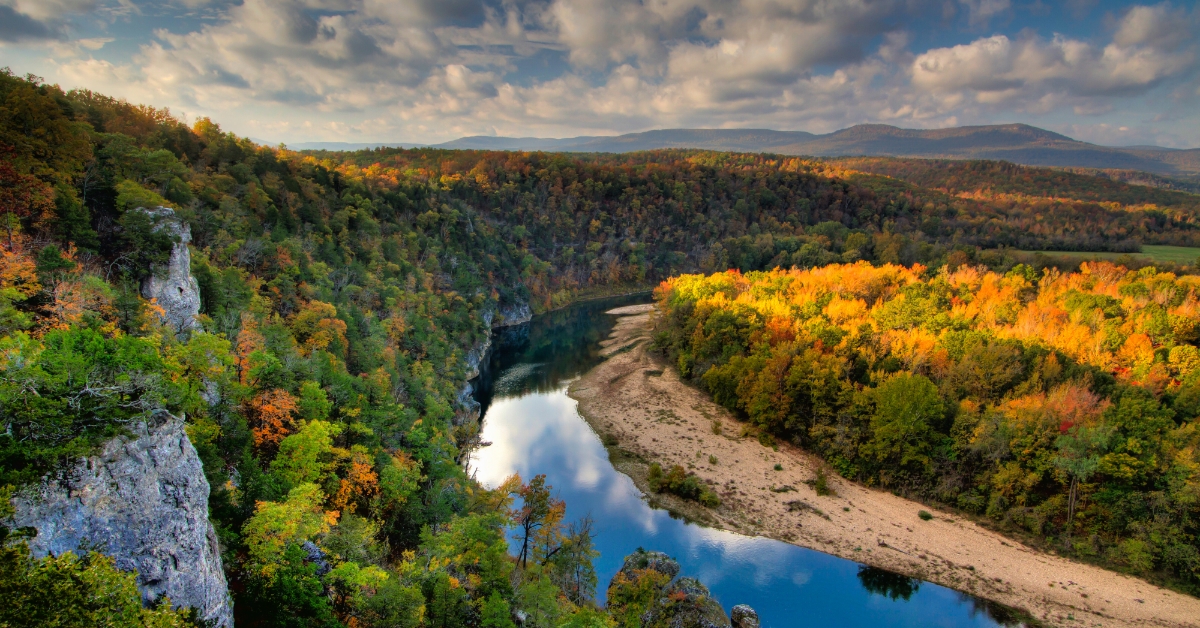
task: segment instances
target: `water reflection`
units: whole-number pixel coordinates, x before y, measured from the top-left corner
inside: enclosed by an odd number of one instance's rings
[[[901,599],[908,601],[920,588],[920,580],[878,568],[864,565],[860,567],[857,575],[864,589],[870,592],[884,596],[894,601]]]
[[[568,506],[568,519],[590,514],[595,521],[596,547],[602,553],[595,563],[601,592],[626,555],[639,547],[667,552],[678,559],[685,573],[700,578],[727,609],[738,602],[752,605],[767,626],[993,626],[1016,621],[989,603],[940,587],[784,543],[701,527],[672,518],[667,512],[649,508],[630,479],[614,470],[598,437],[577,414],[575,401],[565,394],[568,382],[598,362],[598,344],[611,330],[613,321],[601,312],[637,299],[581,305],[538,320],[503,339],[480,383],[480,402],[486,407],[481,437],[492,444],[473,453],[471,462],[480,482],[493,487],[514,472],[526,478],[542,472]]]

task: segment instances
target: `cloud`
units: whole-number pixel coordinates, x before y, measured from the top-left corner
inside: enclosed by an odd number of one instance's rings
[[[1189,49],[1190,17],[1163,4],[1153,7],[1133,7],[1121,20],[1110,44],[1098,47],[1088,42],[1057,35],[1047,40],[1032,34],[1012,39],[1002,34],[977,39],[967,44],[929,50],[917,56],[910,66],[913,85],[928,90],[950,106],[969,100],[984,104],[1016,103],[1034,110],[1085,98],[1127,96],[1146,93],[1167,79],[1183,76],[1195,70],[1196,52],[1193,44]],[[1073,104],[1078,112],[1106,111],[1108,107],[1093,103]]]
[[[64,20],[72,14],[88,12],[96,9],[94,0],[0,0],[0,42],[12,42],[59,39],[63,37]]]
[[[972,27],[985,26],[996,16],[1009,12],[1011,8],[1011,4],[1010,0],[959,0],[960,4],[967,8],[968,12],[968,21]]]
[[[1173,49],[1189,41],[1194,41],[1198,24],[1195,15],[1188,15],[1184,9],[1173,9],[1167,2],[1153,6],[1135,6],[1129,9],[1121,21],[1113,39],[1114,44],[1124,47],[1140,46],[1144,45],[1162,49]]]
[[[16,42],[28,40],[48,39],[56,37],[56,33],[45,24],[17,11],[14,7],[0,5],[0,41],[9,42]]]
[[[672,126],[767,127],[829,131],[862,121],[921,127],[986,122],[1020,113],[1028,121],[1051,115],[1097,118],[1117,116],[1131,99],[1168,92],[1181,120],[1195,120],[1197,67],[1196,12],[1166,4],[1131,7],[1113,19],[1098,40],[1024,31],[979,37],[978,28],[1001,24],[1024,6],[1004,0],[374,0],[176,0],[206,17],[158,31],[131,56],[118,57],[117,46],[86,52],[113,38],[100,31],[75,41],[76,59],[63,54],[56,61],[60,76],[71,83],[234,123],[233,130],[270,139],[373,139],[435,141],[468,134],[554,135],[603,134]],[[957,45],[920,48],[930,37],[915,30],[946,6],[962,11],[976,33]],[[64,10],[84,10],[92,0],[45,0]],[[4,6],[31,7],[37,0],[0,0]]]

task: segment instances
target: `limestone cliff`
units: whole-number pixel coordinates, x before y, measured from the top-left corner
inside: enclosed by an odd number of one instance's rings
[[[162,319],[180,335],[198,327],[197,317],[201,306],[198,283],[191,273],[189,244],[191,240],[190,226],[178,218],[173,209],[163,207],[143,210],[153,218],[156,231],[163,231],[179,239],[173,247],[167,268],[154,268],[152,273],[142,284],[142,297],[154,300],[163,310]]]
[[[208,519],[209,486],[198,457],[186,434],[181,420],[163,413],[155,426],[142,425],[129,437],[118,437],[108,442],[99,454],[78,461],[69,471],[47,477],[38,485],[24,491],[13,500],[17,512],[13,527],[31,526],[39,532],[28,544],[36,557],[83,549],[96,549],[113,557],[120,569],[136,570],[139,589],[146,603],[167,595],[175,607],[195,607],[200,617],[223,627],[232,625],[232,610],[215,532]]]
[[[495,310],[488,310],[481,315],[485,327],[492,331],[487,336],[469,349],[465,358],[467,370],[465,381],[457,396],[458,410],[455,415],[454,424],[458,426],[466,425],[479,420],[480,416],[481,406],[474,396],[475,386],[472,382],[481,374],[491,351],[495,331],[527,323],[532,319],[532,310],[528,304],[520,303],[500,306]]]

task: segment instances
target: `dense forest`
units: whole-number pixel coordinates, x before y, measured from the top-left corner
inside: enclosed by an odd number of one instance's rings
[[[1080,273],[1069,273],[1018,266],[1003,274],[976,267],[873,266],[860,262],[813,269],[683,276],[664,282],[656,294],[664,314],[657,340],[681,371],[754,426],[763,440],[782,439],[819,453],[842,476],[961,509],[1071,555],[1144,576],[1157,576],[1193,592],[1200,590],[1200,433],[1195,422],[1200,412],[1200,280],[1147,268],[1135,272],[1109,263],[1085,263]]]
[[[835,163],[848,169],[895,178],[920,187],[941,191],[954,196],[1000,200],[1024,201],[1029,204],[1041,203],[1039,211],[1056,212],[1071,204],[1077,212],[1087,203],[1110,208],[1143,209],[1191,214],[1200,208],[1200,195],[1153,186],[1136,184],[1059,169],[1038,168],[996,161],[927,160],[869,157],[836,159]]]
[[[1134,249],[1141,243],[1194,243],[1199,233],[1191,207],[1132,195],[1120,202],[1042,203],[1040,194],[979,198],[817,162],[771,156],[672,151],[604,156],[424,150],[304,154],[256,145],[203,118],[188,125],[164,111],[82,90],[70,91],[4,70],[0,77],[0,485],[6,496],[95,450],[100,443],[164,412],[184,417],[212,489],[209,501],[233,595],[237,622],[250,626],[510,626],[510,609],[524,609],[530,626],[602,626],[611,619],[597,610],[589,528],[562,519],[563,508],[541,478],[515,479],[490,492],[468,478],[459,460],[478,427],[458,397],[471,370],[465,356],[488,336],[494,315],[525,303],[542,312],[590,294],[650,286],[679,273],[859,262],[860,272],[917,273],[869,264],[984,263],[1005,272],[1016,262],[993,247]],[[1175,548],[1193,531],[1192,512],[1168,486],[1152,505],[1118,500],[1143,532],[1100,533],[1092,544],[1107,557],[1115,546],[1139,568],[1195,569],[1195,555]],[[61,590],[67,581],[94,587],[96,596],[118,598],[133,587],[101,556],[33,561],[15,531],[0,529],[0,591]],[[201,294],[197,329],[183,333],[164,324],[159,306],[141,296],[140,284],[164,264],[176,244],[143,208],[171,207],[191,229],[191,267]],[[1142,404],[1164,414],[1163,433],[1177,433],[1179,360],[1131,372],[1161,387],[1149,393],[1063,352],[1053,376],[1046,358],[1021,350],[1022,369],[1037,361],[1044,380],[1059,385],[1091,367],[1090,394]],[[1062,472],[1040,469],[1037,482],[994,497],[987,484],[959,492],[999,513],[1026,506],[1051,532],[1063,524],[1037,500],[1049,500]],[[920,460],[904,459],[892,481],[925,490],[952,448],[932,433],[931,477]],[[945,402],[943,422],[959,416],[991,417],[1016,384],[1005,380],[974,406]],[[1183,302],[1168,301],[1140,351],[1157,356]],[[1078,529],[1093,526],[1097,484],[1080,476]],[[137,623],[175,625],[186,616],[133,606],[125,609]],[[854,359],[847,391],[892,365]],[[853,337],[828,324],[813,351],[829,353]],[[1137,470],[1128,482],[1157,482],[1166,457]],[[866,478],[879,469],[851,455],[839,469]],[[958,475],[974,479],[979,455],[963,457]],[[514,558],[508,550],[515,537],[524,549]],[[311,559],[314,543],[328,570]],[[1144,507],[1166,519],[1146,519]]]

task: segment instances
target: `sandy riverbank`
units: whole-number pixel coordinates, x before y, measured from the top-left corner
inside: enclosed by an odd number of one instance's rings
[[[703,393],[683,383],[662,358],[647,351],[653,306],[632,306],[611,311],[621,316],[612,337],[604,343],[607,360],[570,386],[582,414],[610,447],[615,465],[646,491],[645,470],[649,462],[686,465],[720,494],[723,503],[716,511],[661,495],[652,498],[715,527],[777,539],[937,583],[1024,610],[1040,620],[1056,626],[1163,626],[1200,628],[1200,600],[1130,577],[1037,551],[959,517],[877,490],[868,489],[829,473],[829,483],[838,495],[819,496],[811,486],[819,460],[799,449],[783,444],[775,451],[739,434],[741,425]],[[925,522],[917,516],[920,509],[932,512],[935,518]],[[721,423],[721,435],[713,434],[713,422]]]

